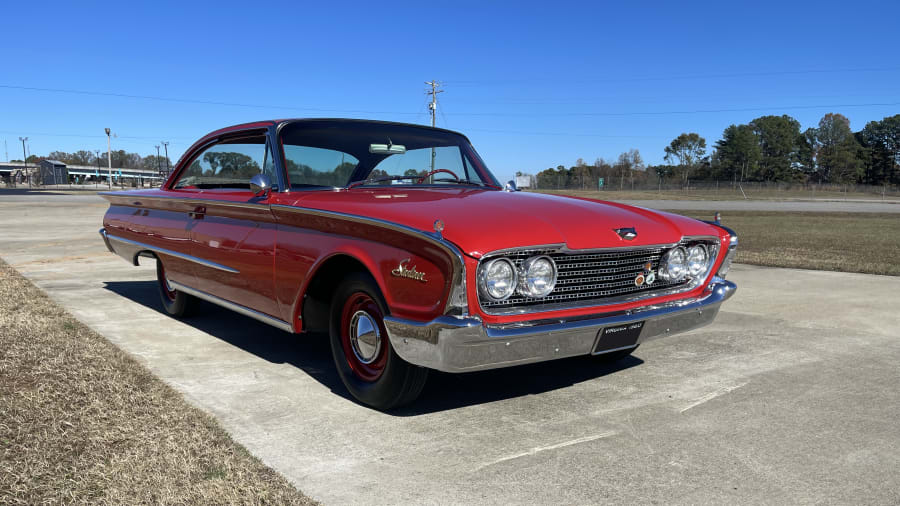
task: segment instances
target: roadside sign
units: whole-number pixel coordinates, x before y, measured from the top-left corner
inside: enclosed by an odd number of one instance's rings
[[[604,178],[599,178],[598,181],[598,189],[602,189],[604,185]]]

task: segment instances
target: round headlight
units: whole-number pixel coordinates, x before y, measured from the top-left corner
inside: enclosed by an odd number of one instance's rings
[[[689,274],[693,277],[699,277],[707,272],[709,265],[709,255],[706,246],[700,244],[689,247],[687,258],[687,269]]]
[[[524,262],[523,267],[524,279],[520,282],[517,290],[519,294],[529,297],[545,297],[552,291],[555,286],[557,275],[557,271],[554,260],[547,256],[531,257]]]
[[[661,262],[660,275],[665,281],[672,282],[678,281],[684,278],[687,273],[687,251],[682,247],[677,247],[668,251]]]
[[[499,258],[487,262],[482,268],[479,279],[479,284],[483,293],[492,299],[497,300],[505,300],[514,293],[517,285],[517,276],[514,264],[509,260],[505,258]]]

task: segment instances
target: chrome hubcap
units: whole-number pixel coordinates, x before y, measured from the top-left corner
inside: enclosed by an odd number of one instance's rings
[[[381,346],[381,336],[378,326],[373,317],[364,311],[358,311],[351,317],[350,328],[350,339],[353,351],[359,361],[365,364],[370,364],[375,360],[379,353]]]

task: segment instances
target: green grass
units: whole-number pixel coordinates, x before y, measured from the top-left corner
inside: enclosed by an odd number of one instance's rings
[[[728,186],[718,189],[692,189],[688,191],[678,190],[648,191],[612,190],[599,191],[595,190],[536,190],[536,192],[576,196],[604,200],[714,200],[785,200],[841,200],[848,199],[871,200],[882,200],[882,194],[855,192],[789,190],[767,189],[760,190],[745,188],[744,194]],[[884,200],[889,202],[900,203],[900,196],[894,191],[885,195]]]
[[[900,276],[900,215],[876,213],[833,213],[733,211],[721,214],[723,224],[735,230],[740,241],[736,262],[767,266],[798,268]],[[680,210],[671,212],[701,219],[710,219],[709,212]]]

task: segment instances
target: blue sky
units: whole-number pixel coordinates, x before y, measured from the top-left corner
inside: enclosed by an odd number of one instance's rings
[[[31,154],[106,148],[104,126],[119,134],[112,147],[150,155],[161,140],[168,140],[173,161],[197,138],[218,127],[252,120],[291,117],[357,117],[428,123],[424,80],[436,79],[444,83],[437,125],[465,132],[501,181],[518,169],[533,173],[557,164],[573,165],[577,159],[615,158],[619,153],[637,147],[648,163],[661,163],[665,144],[682,132],[698,131],[711,145],[729,124],[746,122],[764,114],[790,114],[808,128],[829,111],[849,116],[853,130],[900,111],[900,44],[896,36],[899,2],[715,2],[711,3],[565,2],[324,2],[182,3],[5,2],[0,42],[4,62],[0,76],[0,140],[7,140],[10,158],[21,158],[20,135],[28,135]],[[187,100],[180,101],[22,89],[41,88]]]

